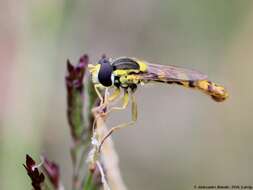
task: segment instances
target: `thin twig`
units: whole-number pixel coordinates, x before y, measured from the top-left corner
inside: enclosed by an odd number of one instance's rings
[[[103,186],[104,190],[110,190],[110,188],[106,180],[106,178],[102,167],[99,161],[96,161],[96,164],[99,170],[101,175],[101,179]]]
[[[101,155],[103,166],[106,172],[106,178],[103,180],[107,179],[109,185],[112,190],[125,190],[127,189],[123,181],[118,164],[118,157],[116,152],[114,146],[112,139],[109,137],[107,138],[102,147],[101,152],[99,152],[99,147],[100,143],[103,138],[108,132],[107,128],[105,124],[105,119],[102,115],[95,111],[94,115],[96,119],[97,124],[96,125],[95,131],[93,135],[93,144],[94,146],[89,155],[88,161],[90,165],[90,167],[94,168],[94,166],[98,160]]]

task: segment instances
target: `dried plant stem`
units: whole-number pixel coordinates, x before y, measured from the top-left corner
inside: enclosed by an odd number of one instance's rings
[[[93,165],[98,159],[98,154],[100,154],[102,163],[104,168],[106,172],[106,178],[111,189],[114,190],[125,190],[127,189],[122,179],[118,163],[118,157],[114,147],[114,145],[112,140],[109,136],[104,143],[102,147],[101,152],[98,151],[99,143],[98,144],[96,148],[96,153],[92,155],[94,156]],[[105,117],[104,117],[97,113],[95,113],[95,118],[97,118],[97,123],[94,135],[96,139],[98,143],[99,141],[100,143],[103,138],[108,132],[105,122]]]

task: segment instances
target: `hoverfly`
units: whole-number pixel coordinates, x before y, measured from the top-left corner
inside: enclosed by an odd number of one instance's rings
[[[199,90],[204,93],[210,96],[214,101],[221,102],[227,99],[228,94],[225,88],[215,83],[208,80],[207,76],[197,71],[192,70],[168,65],[167,66],[163,65],[153,64],[136,58],[122,57],[114,59],[110,58],[102,57],[96,65],[89,64],[88,68],[91,74],[95,89],[102,103],[101,105],[104,105],[115,100],[120,96],[122,91],[124,92],[123,101],[123,105],[120,107],[112,107],[109,112],[113,110],[122,110],[126,108],[129,102],[130,98],[132,102],[132,121],[128,123],[122,124],[116,127],[111,128],[107,135],[102,139],[101,146],[105,139],[114,131],[121,128],[133,125],[137,118],[137,105],[134,98],[133,94],[137,88],[139,84],[154,83],[176,84],[185,87]],[[102,88],[106,89],[113,88],[116,90],[104,101],[104,100],[99,90]]]

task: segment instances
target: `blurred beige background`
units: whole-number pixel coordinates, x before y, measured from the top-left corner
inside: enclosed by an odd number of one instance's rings
[[[146,189],[157,189],[161,190],[174,189],[193,189],[193,185],[253,185],[253,151],[252,147],[253,139],[253,104],[252,100],[253,88],[252,82],[253,58],[253,1],[249,0],[147,0],[129,1],[109,0],[105,1],[97,0],[90,1],[80,0],[45,0],[41,1],[17,0],[0,0],[0,7],[0,147],[0,189],[11,190],[30,189],[30,182],[22,165],[27,152],[37,159],[41,153],[45,153],[50,159],[58,161],[61,167],[64,183],[70,189],[71,163],[69,154],[70,140],[69,130],[66,120],[66,96],[64,82],[66,58],[70,58],[74,62],[84,53],[88,53],[94,63],[104,53],[111,57],[124,56],[133,56],[161,64],[171,64],[199,70],[209,75],[210,79],[225,85],[231,94],[227,102],[219,104],[198,92],[174,86],[163,85],[140,88],[136,94],[139,106],[139,119],[136,128],[126,129],[114,134],[113,138],[120,158],[120,165],[124,179],[129,189],[133,190]],[[108,122],[109,126],[130,119],[129,110],[122,113],[115,113]]]

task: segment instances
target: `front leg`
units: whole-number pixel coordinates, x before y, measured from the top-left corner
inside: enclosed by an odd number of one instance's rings
[[[100,100],[100,106],[102,104],[104,100],[102,95],[101,94],[99,90],[100,87],[101,89],[102,85],[100,84],[95,84],[94,87],[95,91],[98,96]]]
[[[108,133],[103,137],[99,146],[99,151],[100,151],[102,146],[105,141],[113,132],[122,128],[131,127],[129,126],[134,126],[135,122],[136,124],[138,114],[137,111],[137,104],[134,97],[132,93],[131,92],[132,109],[132,121],[125,123],[121,124],[110,129]],[[129,97],[128,92],[125,92],[124,98],[124,102],[122,107],[118,107],[118,108],[123,109],[125,109],[129,101]]]
[[[94,113],[98,113],[101,116],[105,116],[109,113],[108,111],[104,113],[104,110],[109,103],[114,101],[120,96],[121,92],[120,88],[116,88],[116,89],[110,97],[109,95],[108,88],[105,89],[105,93],[104,98],[102,96],[99,90],[99,89],[101,86],[101,84],[95,84],[94,87],[97,94],[100,100],[100,105],[92,109],[93,114]],[[93,123],[93,128],[92,126],[93,131],[94,131],[97,120],[97,117],[96,117]]]
[[[103,110],[108,106],[109,102],[108,98],[109,94],[108,92],[108,88],[105,88],[104,96],[102,96],[101,91],[100,93],[99,88],[104,87],[100,84],[95,84],[94,87],[95,91],[97,94],[100,101],[99,106],[93,108],[92,110],[93,114],[97,115],[98,114],[102,115],[101,114],[105,111]],[[96,114],[94,113],[98,113]],[[95,119],[96,121],[96,118]]]

